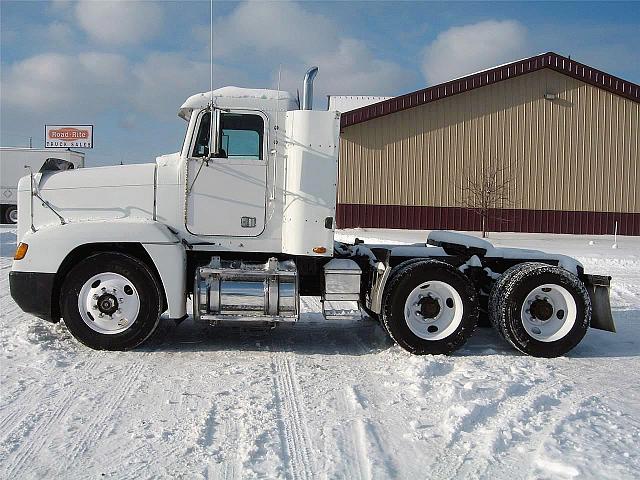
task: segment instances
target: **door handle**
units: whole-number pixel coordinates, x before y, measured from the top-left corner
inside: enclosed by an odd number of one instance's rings
[[[250,217],[245,216],[241,217],[241,227],[244,228],[252,228],[256,227],[257,222],[256,221],[256,217]]]

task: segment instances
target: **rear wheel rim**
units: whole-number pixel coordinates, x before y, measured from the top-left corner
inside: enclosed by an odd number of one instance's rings
[[[137,318],[140,308],[140,297],[137,290],[131,281],[118,273],[110,272],[103,272],[93,276],[83,284],[78,297],[78,307],[80,315],[87,326],[98,333],[111,335],[123,332],[131,327]]]
[[[422,283],[413,289],[408,296],[404,308],[405,321],[412,333],[421,339],[435,341],[448,337],[455,332],[462,322],[464,309],[461,296],[455,288],[447,283],[439,281],[430,281]]]
[[[536,340],[547,343],[562,339],[573,329],[577,319],[577,304],[570,292],[562,286],[555,284],[544,284],[533,289],[525,298],[521,308],[521,320],[524,328],[529,335]]]

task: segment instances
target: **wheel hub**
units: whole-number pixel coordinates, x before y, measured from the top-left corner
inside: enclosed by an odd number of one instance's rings
[[[425,319],[432,319],[437,317],[441,310],[440,302],[430,294],[419,301],[420,313]]]
[[[462,299],[456,288],[446,282],[438,280],[432,280],[417,285],[408,295],[405,302],[404,314],[407,325],[413,334],[422,339],[435,341],[445,338],[457,329],[463,318],[464,309]]]
[[[119,306],[117,298],[113,295],[109,293],[104,293],[98,298],[97,303],[98,308],[100,312],[109,315],[113,315],[117,311]]]
[[[141,307],[141,298],[133,283],[127,278],[115,272],[103,272],[95,275],[87,280],[82,287],[78,296],[78,308],[83,321],[93,330],[103,334],[118,334],[129,328],[135,322]]]
[[[577,317],[577,307],[576,302],[571,293],[563,286],[556,284],[543,284],[533,289],[526,296],[522,304],[520,313],[522,324],[527,334],[536,340],[543,342],[553,342],[565,337],[571,330],[575,324]]]
[[[542,299],[537,299],[532,302],[530,308],[530,312],[532,317],[539,320],[543,321],[547,321],[552,316],[554,311],[553,307],[546,298]]]

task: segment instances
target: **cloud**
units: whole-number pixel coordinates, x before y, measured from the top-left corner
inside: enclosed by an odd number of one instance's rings
[[[282,85],[284,89],[294,92],[298,89],[302,90],[302,81],[306,66],[319,65],[319,75],[314,86],[314,95],[317,101],[323,101],[327,95],[391,95],[401,93],[415,80],[414,75],[392,62],[376,58],[371,51],[362,41],[349,38],[341,39],[336,49],[309,56],[304,64],[300,63],[284,69],[282,75]],[[324,103],[318,103],[315,108],[324,108]]]
[[[165,119],[172,118],[180,105],[189,95],[210,89],[209,63],[190,60],[178,53],[151,53],[138,62],[132,62],[118,54],[91,51],[77,55],[50,53],[33,56],[4,68],[2,72],[3,93],[2,98],[2,108],[8,108],[10,113],[51,114],[63,117],[91,116],[108,111],[116,111],[127,115],[137,113]],[[215,65],[215,88],[228,84],[246,82],[244,75],[230,68]]]
[[[261,2],[249,1],[241,4],[227,16],[219,20],[214,27],[214,56],[228,60],[236,58],[262,57],[265,68],[273,71],[273,65],[282,64],[282,79],[281,88],[295,92],[301,85],[304,73],[309,66],[317,65],[320,70],[315,86],[315,97],[319,100],[324,94],[367,94],[380,95],[401,93],[415,78],[413,74],[392,61],[380,58],[361,40],[341,35],[337,25],[325,16],[307,11],[302,5],[292,2]],[[194,31],[202,43],[209,43],[209,29],[202,27]],[[276,69],[271,79],[271,86],[276,87],[278,73]]]
[[[33,111],[53,111],[86,102],[87,111],[95,111],[112,98],[112,93],[122,87],[126,81],[126,60],[120,55],[91,52],[75,56],[53,53],[36,55],[11,65],[3,75],[3,104]]]
[[[160,116],[176,110],[189,95],[210,90],[210,63],[190,60],[179,54],[173,53],[153,53],[132,67],[134,88],[131,94],[132,101],[139,111],[150,112]],[[218,65],[214,65],[214,89],[229,84],[246,82],[246,78],[240,73],[232,69]]]
[[[73,30],[68,24],[61,22],[53,22],[44,28],[45,38],[49,45],[53,45],[57,47],[63,47],[69,45],[73,42],[74,35]]]
[[[124,1],[113,0],[107,1],[92,1],[88,0],[77,2],[75,10],[76,18],[80,27],[94,40],[103,44],[118,46],[138,44],[156,35],[162,27],[163,19],[163,11],[160,5],[150,2]]]
[[[489,20],[477,23],[451,28],[439,34],[433,42],[425,48],[422,67],[423,73],[429,84],[436,84],[520,58],[531,52],[526,52],[527,40],[527,29],[517,21],[509,20],[500,21]]]
[[[274,53],[302,57],[320,53],[338,45],[339,34],[333,24],[326,17],[308,12],[299,5],[292,2],[271,2],[249,1],[241,4],[227,16],[217,22],[214,29],[214,56],[229,57],[242,50],[250,50],[262,53]],[[208,42],[209,29],[206,27],[206,38]]]

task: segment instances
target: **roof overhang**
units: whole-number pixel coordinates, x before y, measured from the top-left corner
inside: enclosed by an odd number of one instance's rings
[[[397,97],[343,113],[341,117],[341,128],[361,123],[393,113],[409,109],[461,93],[547,68],[631,100],[640,104],[640,86],[636,84],[575,61],[552,52],[549,52],[506,64]]]

